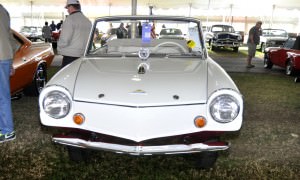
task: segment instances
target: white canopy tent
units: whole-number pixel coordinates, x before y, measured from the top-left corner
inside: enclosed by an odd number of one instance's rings
[[[233,24],[237,30],[246,31],[258,20],[262,20],[265,27],[284,28],[289,32],[298,33],[300,32],[300,4],[299,0],[254,0],[250,1],[246,0],[179,0],[175,1],[149,0],[136,0],[136,10],[136,14],[148,15],[150,11],[148,7],[152,7],[153,14],[168,15],[175,15],[190,16],[199,18],[202,20],[204,25],[210,25],[219,22]],[[24,25],[37,25],[42,26],[45,21],[50,21],[54,20],[56,22],[64,18],[67,13],[64,7],[66,3],[66,0],[53,0],[49,1],[41,0],[2,0],[1,2],[9,11],[13,19],[12,24],[13,27]],[[97,17],[111,15],[132,14],[132,4],[135,0],[80,0],[83,12],[92,20]]]

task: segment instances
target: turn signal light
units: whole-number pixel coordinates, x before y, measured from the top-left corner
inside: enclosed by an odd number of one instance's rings
[[[205,126],[206,124],[206,119],[204,117],[200,116],[199,116],[194,119],[194,123],[196,127],[201,128]]]
[[[85,119],[84,115],[80,113],[76,113],[75,115],[74,113],[73,119],[74,123],[78,125],[80,125],[84,123]]]

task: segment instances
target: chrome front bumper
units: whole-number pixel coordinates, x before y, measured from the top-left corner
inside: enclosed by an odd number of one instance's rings
[[[164,154],[177,154],[190,153],[206,151],[216,151],[229,149],[227,145],[209,145],[202,143],[188,144],[190,145],[182,144],[169,145],[151,146],[130,146],[126,145],[114,144],[100,142],[96,142],[86,141],[81,139],[75,138],[60,138],[54,137],[53,140],[54,142],[65,145],[78,147],[92,149],[110,151],[118,153],[121,153],[135,155],[141,155]]]

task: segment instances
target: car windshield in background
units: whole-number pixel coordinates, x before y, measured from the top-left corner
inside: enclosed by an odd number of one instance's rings
[[[20,32],[33,33],[35,33],[39,31],[41,32],[42,30],[43,29],[39,27],[35,27],[26,26],[22,27],[22,28]]]
[[[175,20],[171,19],[166,20],[157,18],[155,19],[148,19],[144,16],[143,18],[123,19],[105,18],[96,20],[93,29],[94,38],[90,40],[89,47],[86,55],[95,56],[144,56],[188,56],[197,57],[203,55],[204,48],[204,44],[200,34],[200,23],[197,21],[190,21],[186,19]]]
[[[277,29],[263,29],[262,34],[263,36],[268,37],[287,37],[288,35],[288,34],[285,30]]]
[[[296,38],[289,38],[286,42],[283,47],[286,48],[290,49],[293,48],[296,40]]]
[[[213,32],[235,32],[233,27],[232,26],[222,25],[215,25],[217,26],[213,26],[211,30]]]

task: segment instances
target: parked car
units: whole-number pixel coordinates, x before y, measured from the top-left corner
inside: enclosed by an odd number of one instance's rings
[[[159,34],[159,39],[185,39],[185,37],[181,30],[176,28],[165,28],[161,29],[161,30]]]
[[[268,28],[270,29],[262,29],[262,34],[260,37],[260,42],[258,46],[259,50],[260,49],[263,53],[267,47],[278,47],[283,45],[287,40],[289,36],[288,35],[287,31],[286,31],[283,29],[274,29]]]
[[[295,37],[297,38],[290,38],[286,41],[282,47],[270,47],[265,49],[264,56],[264,67],[270,69],[275,65],[285,68],[285,71],[286,75],[293,75],[300,71],[300,36]]]
[[[54,56],[53,50],[51,44],[47,43],[39,42],[34,43],[21,34],[13,30],[13,35],[15,40],[17,44],[17,50],[14,57],[13,62],[13,66],[15,69],[15,74],[11,78],[10,82],[11,86],[11,95],[14,96],[20,94],[20,92],[24,92],[26,95],[30,95],[37,96],[46,84],[47,78],[47,69],[51,64],[53,60]]]
[[[224,134],[237,131],[241,128],[243,117],[243,98],[237,87],[228,74],[213,60],[209,57],[201,31],[201,22],[197,19],[188,17],[154,16],[120,16],[104,17],[96,19],[92,29],[91,36],[84,56],[59,71],[47,84],[39,96],[40,120],[43,125],[60,129],[60,133],[53,135],[53,141],[67,146],[72,160],[83,160],[85,149],[103,150],[133,155],[176,154],[189,154],[193,153],[198,166],[204,168],[213,166],[217,159],[218,151],[229,149],[228,143],[218,139]],[[106,33],[105,25],[111,24],[116,28],[122,22],[134,24],[140,21],[143,25],[142,38],[134,37],[130,39],[113,39],[107,42],[105,46],[95,45],[93,34],[96,29]],[[152,25],[153,21],[157,27],[166,26],[181,26],[182,31],[187,33],[188,39],[152,39],[149,34],[148,24]]]
[[[211,26],[208,33],[207,31],[205,34],[205,38],[208,43],[208,46],[212,49],[210,50],[214,51],[218,48],[222,47],[231,48],[234,50],[232,51],[238,52],[239,47],[242,45],[243,41],[242,36],[238,33],[236,33],[233,27],[234,26],[229,25],[218,24]]]
[[[32,26],[22,26],[20,32],[22,34],[31,41],[35,42],[39,40],[42,41],[44,41],[44,39],[42,35],[42,27]]]

